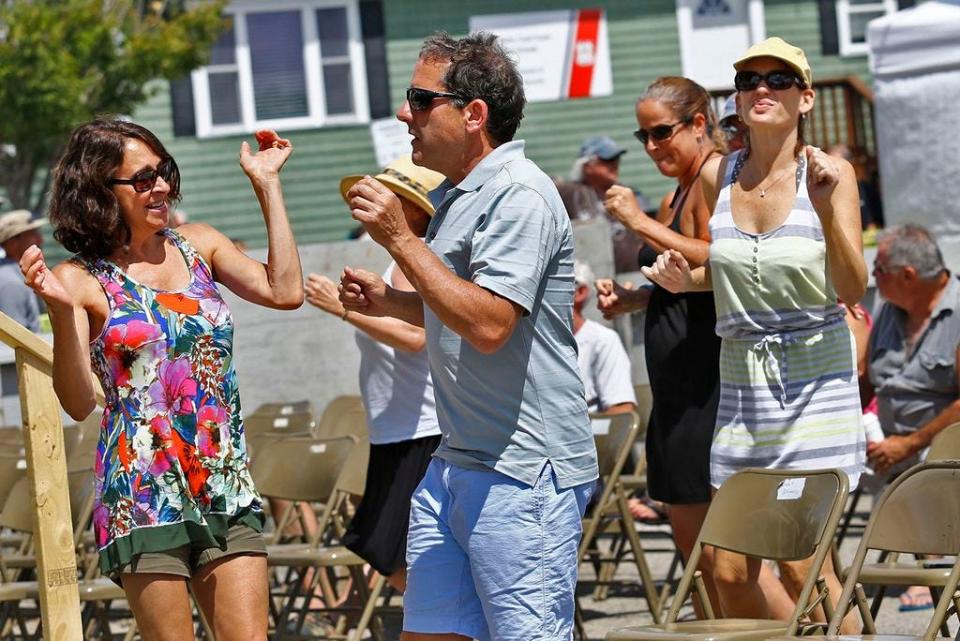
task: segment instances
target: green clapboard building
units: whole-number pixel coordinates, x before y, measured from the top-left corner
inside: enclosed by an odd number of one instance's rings
[[[729,61],[718,72],[712,42],[728,46],[737,39],[725,36],[724,27],[746,40],[778,35],[806,50],[816,79],[855,75],[867,81],[868,63],[863,35],[867,20],[905,6],[896,0],[617,0],[576,2],[564,0],[466,0],[458,3],[433,0],[235,0],[228,7],[233,26],[216,45],[210,65],[177,82],[166,84],[133,117],[157,133],[181,165],[183,207],[194,221],[205,221],[254,248],[265,245],[265,232],[256,200],[236,161],[240,143],[259,128],[274,128],[294,142],[296,150],[283,174],[287,206],[300,244],[345,239],[354,225],[338,194],[341,175],[374,171],[376,164],[370,121],[390,117],[402,101],[422,39],[438,29],[455,35],[468,33],[471,16],[527,13],[602,8],[608,34],[612,95],[530,103],[517,136],[527,140],[527,154],[551,174],[567,175],[584,136],[607,134],[630,150],[621,163],[621,181],[641,190],[655,203],[671,188],[670,182],[659,175],[634,137],[633,102],[649,82],[662,75],[685,75],[684,53],[699,73],[719,73],[733,82]]]

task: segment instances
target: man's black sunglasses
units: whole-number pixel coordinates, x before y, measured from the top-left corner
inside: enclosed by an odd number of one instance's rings
[[[785,90],[795,85],[801,89],[805,89],[806,85],[802,79],[794,72],[785,70],[775,70],[764,74],[754,71],[740,71],[735,74],[734,82],[735,88],[739,91],[752,91],[756,89],[762,80],[770,89],[780,91]]]
[[[413,111],[424,111],[429,109],[436,98],[447,98],[463,100],[465,99],[458,94],[443,92],[437,92],[417,87],[409,87],[406,91],[406,99]]]
[[[153,189],[156,183],[158,177],[162,177],[166,183],[170,184],[174,171],[174,164],[172,159],[168,158],[161,161],[156,168],[150,168],[139,171],[132,177],[128,179],[111,178],[107,183],[111,185],[120,184],[132,186],[135,192],[141,193],[149,191]]]
[[[650,138],[658,142],[662,142],[672,137],[674,133],[674,129],[679,126],[688,124],[693,120],[689,118],[671,124],[665,124],[657,125],[648,130],[641,128],[635,131],[634,135],[641,144],[646,146]]]

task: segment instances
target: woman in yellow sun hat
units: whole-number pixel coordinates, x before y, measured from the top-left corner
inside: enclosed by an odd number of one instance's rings
[[[708,162],[701,175],[704,196],[713,211],[710,221],[711,243],[708,264],[692,270],[679,252],[667,250],[643,273],[671,291],[713,290],[717,314],[717,334],[721,336],[720,401],[711,453],[711,484],[717,488],[736,471],[749,467],[798,470],[836,467],[848,476],[850,488],[856,487],[865,462],[865,440],[861,414],[854,341],[838,298],[852,305],[864,295],[867,269],[862,252],[858,188],[854,171],[848,161],[830,156],[804,141],[804,124],[815,103],[811,69],[802,50],[776,37],[752,46],[734,65],[738,113],[749,130],[747,148]],[[758,586],[758,560],[717,550],[714,573],[724,616],[755,618],[781,614],[792,604],[778,605],[777,586]],[[781,579],[794,600],[809,569],[810,560],[781,563]],[[841,587],[827,559],[823,573],[834,598]]]
[[[356,327],[356,343],[361,352],[359,382],[367,417],[370,440],[370,454],[365,491],[362,500],[343,540],[345,545],[364,559],[387,579],[393,587],[402,592],[406,584],[405,554],[411,495],[422,478],[440,439],[433,390],[425,348],[424,329],[394,318],[365,316],[346,311],[339,301],[337,287],[328,277],[310,273],[305,286],[306,301]],[[440,174],[413,164],[409,154],[392,161],[376,178],[400,197],[407,223],[414,232],[423,237],[434,210],[428,194],[444,180]],[[385,282],[400,290],[413,291],[412,286],[392,261],[382,276]],[[340,190],[346,202],[346,193],[363,175],[349,175],[341,179]]]

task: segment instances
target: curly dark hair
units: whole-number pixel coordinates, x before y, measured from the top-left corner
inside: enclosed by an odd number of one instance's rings
[[[130,230],[121,213],[118,201],[109,183],[110,179],[123,162],[125,139],[139,139],[163,160],[169,160],[171,164],[168,201],[172,207],[180,198],[180,176],[178,167],[159,139],[143,126],[113,117],[101,117],[76,127],[54,170],[49,215],[54,238],[69,251],[90,259],[107,257],[130,240]]]
[[[501,144],[512,140],[523,116],[523,110],[526,102],[522,79],[513,60],[497,41],[497,36],[481,31],[456,40],[445,32],[438,32],[424,41],[419,56],[421,60],[450,62],[442,81],[449,91],[462,97],[452,100],[462,108],[472,99],[482,99],[489,107],[489,116],[486,128],[490,136],[496,143]]]

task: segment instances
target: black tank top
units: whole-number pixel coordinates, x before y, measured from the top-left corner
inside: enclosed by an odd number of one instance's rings
[[[675,232],[682,235],[680,228],[680,221],[685,204],[694,182],[698,180],[703,167],[708,159],[716,152],[712,150],[700,163],[696,173],[686,192],[682,192],[680,186],[677,187],[671,200],[670,207],[674,212],[673,217],[668,227]],[[639,267],[650,267],[655,261],[659,253],[647,243],[639,249],[637,259]]]

